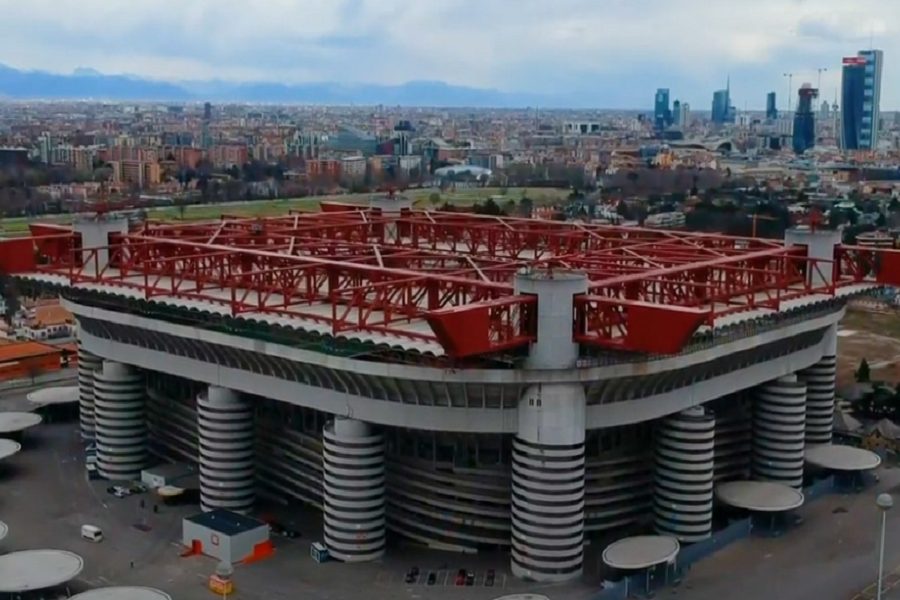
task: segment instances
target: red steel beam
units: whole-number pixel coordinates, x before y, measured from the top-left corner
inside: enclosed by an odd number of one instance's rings
[[[16,260],[0,256],[0,271],[44,270],[67,274],[73,283],[94,281],[141,290],[145,297],[171,296],[192,298],[227,306],[232,314],[255,312],[288,315],[330,325],[332,332],[368,331],[442,343],[450,355],[463,357],[513,348],[533,340],[533,301],[514,295],[513,274],[523,266],[584,270],[590,279],[589,294],[577,300],[575,336],[582,343],[641,352],[673,352],[701,323],[713,324],[717,317],[758,307],[777,311],[784,300],[814,293],[833,294],[838,287],[865,282],[900,285],[900,252],[845,246],[837,248],[834,262],[807,258],[805,247],[785,247],[778,242],[714,235],[433,212],[414,212],[392,217],[363,209],[342,210],[333,212],[296,214],[268,219],[224,219],[207,223],[144,226],[140,231],[111,239],[109,265],[96,270],[97,251],[77,251],[77,236],[71,233],[54,236],[39,226],[36,237],[0,243],[0,248],[31,248],[32,261],[15,252]],[[415,325],[422,318],[431,326],[431,332]]]

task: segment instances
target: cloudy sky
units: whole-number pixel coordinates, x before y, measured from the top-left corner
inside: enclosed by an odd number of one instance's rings
[[[794,88],[804,81],[816,82],[816,68],[829,68],[822,76],[823,95],[831,100],[839,82],[841,57],[873,45],[886,51],[882,109],[900,108],[900,0],[171,0],[0,0],[0,62],[14,67],[66,73],[80,67],[168,80],[212,79],[294,82],[314,81],[398,83],[414,80],[438,80],[460,85],[546,93],[575,91],[596,98],[596,107],[650,107],[655,87],[670,87],[673,96],[708,110],[712,91],[731,76],[733,101],[737,107],[762,108],[766,91],[777,90],[781,107],[786,104],[787,80],[782,73],[795,72]]]

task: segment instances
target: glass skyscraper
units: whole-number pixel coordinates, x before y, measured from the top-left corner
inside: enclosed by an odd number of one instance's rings
[[[815,119],[813,111],[813,100],[818,97],[818,90],[810,86],[810,84],[804,84],[800,89],[798,93],[798,104],[794,116],[794,120],[792,142],[794,153],[801,154],[815,146]]]
[[[873,150],[877,147],[880,112],[880,100],[883,54],[882,50],[863,50],[854,57],[845,57],[843,61],[841,103],[841,148],[847,150]]]
[[[654,113],[654,125],[656,130],[661,131],[671,124],[671,112],[669,106],[669,99],[670,93],[668,88],[660,88],[656,90]]]
[[[776,93],[774,91],[767,93],[766,112],[766,120],[776,120],[778,116],[778,112],[776,102]]]
[[[722,124],[728,122],[729,118],[729,109],[730,101],[728,89],[714,91],[711,113],[711,119],[714,124]]]

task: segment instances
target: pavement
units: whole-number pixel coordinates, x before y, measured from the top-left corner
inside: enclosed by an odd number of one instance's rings
[[[0,553],[22,549],[55,548],[74,551],[85,558],[85,570],[71,585],[72,593],[107,585],[142,585],[161,588],[178,600],[209,600],[206,578],[215,571],[216,561],[205,557],[181,558],[181,518],[197,511],[197,506],[152,508],[153,500],[149,493],[118,499],[106,493],[107,482],[85,480],[82,445],[75,422],[42,424],[25,433],[23,451],[0,464],[0,519],[10,526],[9,536],[0,542]],[[385,559],[368,564],[316,563],[309,556],[309,543],[321,539],[320,517],[313,511],[281,506],[262,508],[302,534],[298,539],[273,538],[277,552],[267,560],[236,568],[234,600],[322,600],[379,599],[490,600],[509,593],[541,593],[553,600],[588,600],[601,589],[594,565],[601,543],[588,548],[586,563],[588,573],[581,581],[564,585],[545,585],[520,582],[509,574],[507,553],[493,552],[469,555],[434,551],[392,541]],[[659,592],[656,598],[702,600],[869,600],[873,598],[879,516],[873,500],[880,491],[890,491],[900,500],[900,469],[886,466],[879,470],[880,483],[858,494],[826,496],[798,510],[804,522],[778,538],[753,537],[737,542],[692,567],[677,588]],[[900,600],[900,506],[888,513],[886,564],[891,587],[883,599]],[[0,395],[0,411],[25,407],[25,390]],[[79,537],[82,524],[102,527],[106,539],[97,545]],[[459,568],[475,572],[476,580],[471,588],[452,585]],[[405,583],[405,573],[415,565],[421,573],[412,584]],[[485,587],[487,569],[496,570],[495,586]]]
[[[753,536],[735,543],[693,566],[679,587],[658,593],[657,599],[687,598],[691,600],[779,600],[862,600],[873,597],[859,594],[872,586],[877,577],[877,544],[881,518],[875,504],[875,497],[885,490],[900,499],[900,469],[887,466],[878,470],[880,481],[876,486],[855,494],[831,494],[818,499],[797,511],[803,520],[801,524],[779,537],[770,538]],[[886,572],[900,573],[900,509],[888,512],[885,567]],[[884,600],[900,600],[900,587],[894,587]]]
[[[79,430],[74,422],[38,425],[23,436],[23,451],[0,464],[0,519],[9,525],[9,535],[0,542],[0,552],[28,549],[55,548],[72,551],[84,557],[85,566],[81,575],[68,586],[71,593],[112,585],[136,585],[160,588],[177,600],[209,600],[212,596],[205,583],[218,561],[204,556],[181,558],[181,518],[199,512],[197,506],[161,506],[153,513],[154,497],[148,493],[120,499],[107,493],[108,481],[86,481]],[[590,579],[566,585],[538,585],[520,581],[510,576],[506,552],[493,552],[471,555],[434,551],[393,541],[384,560],[363,564],[317,563],[309,556],[309,543],[321,539],[321,520],[315,511],[277,506],[261,507],[260,514],[270,514],[302,535],[296,539],[273,537],[275,552],[271,558],[248,565],[237,565],[234,576],[236,591],[232,600],[356,600],[362,597],[376,599],[490,600],[514,592],[540,592],[554,599],[588,600],[598,588]],[[102,543],[93,543],[79,537],[82,524],[98,525],[105,535]],[[475,573],[474,586],[454,586],[457,571],[462,568]],[[0,411],[18,407],[22,399],[9,396],[0,398]],[[405,582],[405,573],[415,565],[421,573],[410,585]],[[496,570],[494,585],[486,587],[487,570]],[[429,584],[429,574],[434,573],[433,584]]]

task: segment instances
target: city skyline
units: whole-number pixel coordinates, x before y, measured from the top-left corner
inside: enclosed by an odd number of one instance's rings
[[[101,3],[89,0],[77,4],[78,10],[60,10],[60,3],[41,0],[26,5],[0,0],[5,18],[0,26],[0,63],[19,69],[71,73],[78,68],[172,82],[218,80],[244,82],[379,84],[394,86],[415,80],[506,92],[510,104],[530,105],[543,100],[560,106],[647,109],[657,87],[670,88],[671,96],[702,110],[730,74],[732,102],[737,109],[764,110],[766,92],[777,90],[781,111],[803,82],[817,83],[817,69],[822,68],[821,97],[831,99],[840,87],[841,58],[873,45],[885,51],[884,78],[889,82],[900,74],[900,64],[892,64],[891,57],[900,54],[894,23],[900,22],[900,8],[869,0],[851,5],[825,0],[818,2],[762,0],[750,6],[711,6],[694,0],[591,3],[585,0],[564,0],[551,4],[534,0],[518,3],[512,12],[507,2],[460,0],[425,6],[363,0],[324,3],[301,0],[271,1],[270,10],[244,11],[241,3],[199,0],[187,6],[170,2]],[[900,107],[900,95],[886,86],[881,104],[884,111]],[[790,95],[784,72],[795,73]]]

